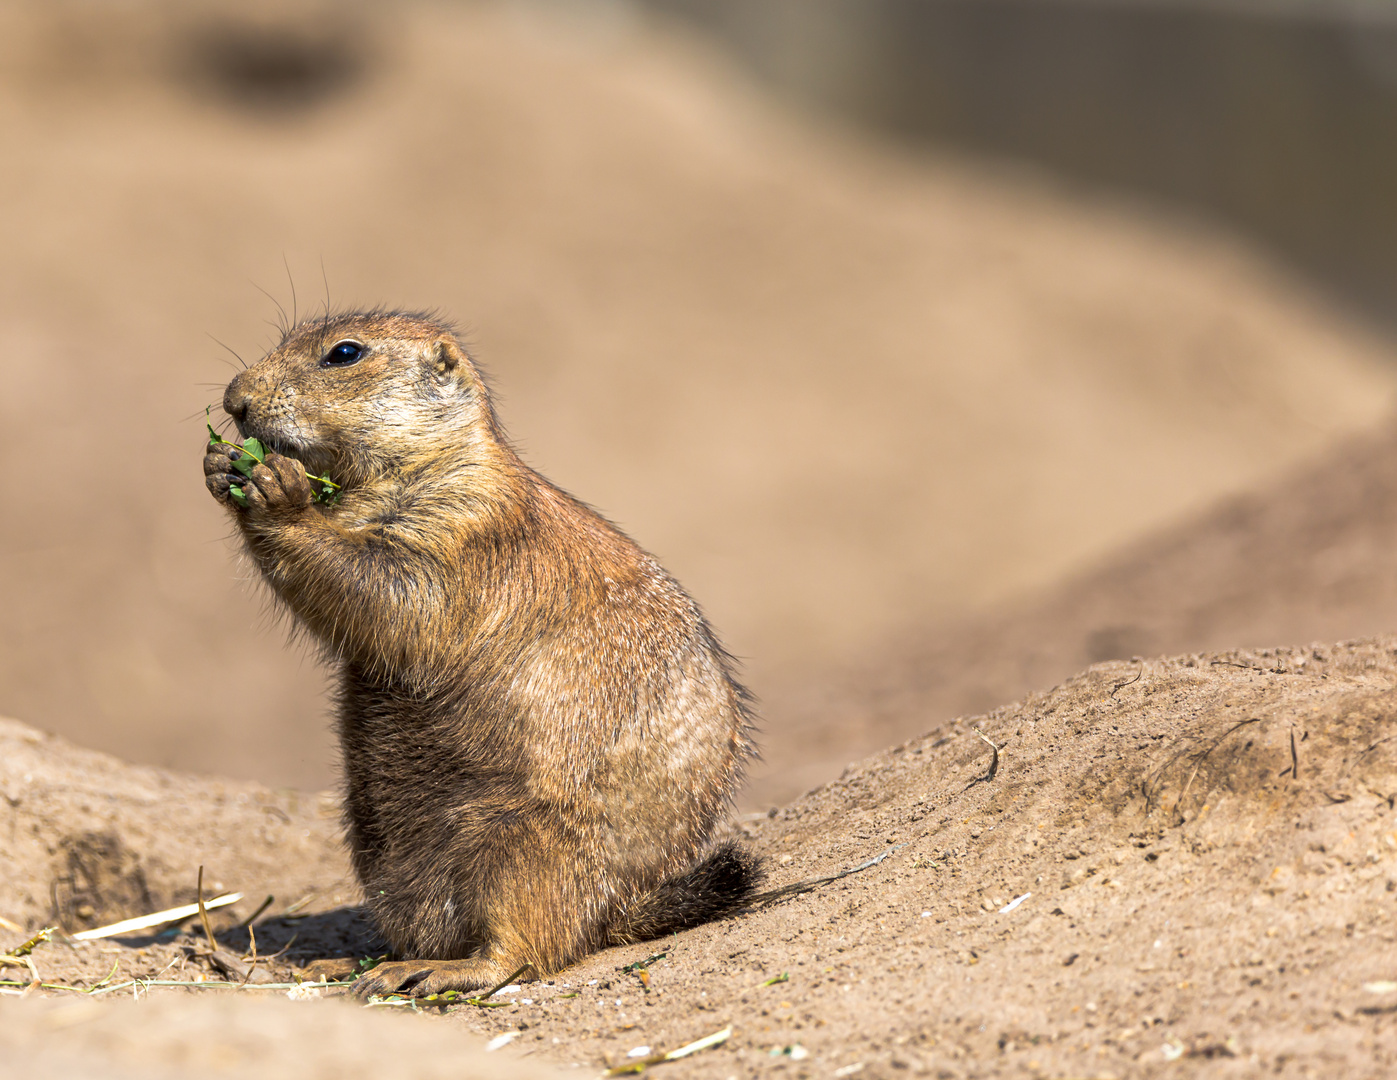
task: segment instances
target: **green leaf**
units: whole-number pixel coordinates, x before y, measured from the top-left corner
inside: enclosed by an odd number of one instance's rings
[[[230,485],[229,492],[234,502],[241,507],[246,507],[250,504],[242,488],[237,485]]]
[[[313,500],[316,504],[322,505],[333,506],[337,503],[341,494],[340,488],[329,479],[328,474],[317,476],[307,473],[308,478],[315,484],[320,486],[314,491]]]
[[[264,463],[268,452],[262,443],[255,438],[247,438],[242,445],[242,449],[256,459],[260,463]]]
[[[246,477],[251,478],[253,470],[260,462],[256,459],[249,455],[244,454],[236,459],[229,459],[233,468]]]

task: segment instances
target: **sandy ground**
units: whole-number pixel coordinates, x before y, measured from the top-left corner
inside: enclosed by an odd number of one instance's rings
[[[1241,244],[1193,226],[1057,188],[1045,179],[866,143],[780,113],[693,43],[625,20],[565,24],[534,5],[329,5],[95,4],[56,0],[0,9],[0,248],[0,379],[0,583],[0,710],[133,760],[315,789],[333,780],[321,674],[267,617],[224,540],[225,523],[199,482],[202,414],[236,363],[212,338],[253,357],[269,342],[274,297],[302,309],[330,302],[436,307],[460,321],[498,386],[504,418],[533,464],[625,526],[690,588],[747,666],[783,769],[809,693],[873,645],[1050,585],[1150,531],[1273,476],[1386,414],[1397,379],[1389,348]],[[248,73],[267,42],[299,41],[309,97],[270,93]],[[759,776],[751,806],[792,785]],[[254,701],[235,691],[242,670],[265,689]]]
[[[206,6],[101,8],[68,2],[0,8],[0,245],[0,376],[1,711],[27,721],[0,721],[0,949],[56,922],[68,932],[193,899],[197,875],[247,898],[212,917],[222,948],[248,957],[253,914],[259,962],[245,990],[210,968],[197,926],[34,952],[47,989],[0,994],[4,1064],[36,1075],[360,1077],[595,1074],[641,1045],[662,1052],[731,1025],[730,1039],[661,1072],[681,1076],[1390,1076],[1397,1067],[1395,638],[1397,603],[1397,447],[1390,348],[1233,240],[962,161],[902,155],[779,114],[691,43],[626,21],[562,25],[521,4],[239,15],[355,71],[297,109],[233,79]],[[823,888],[659,944],[602,953],[489,1009],[360,1008],[333,990],[292,1002],[278,986],[314,957],[374,954],[337,839],[331,767],[318,671],[284,643],[222,541],[224,525],[198,480],[202,411],[228,373],[207,333],[256,355],[272,305],[247,279],[285,298],[283,252],[305,307],[325,265],[332,302],[439,306],[468,325],[528,457],[655,549],[712,612],[764,696],[766,761],[734,822],[782,884],[883,860]]]
[[[148,1056],[159,1066],[224,1057],[214,1075],[260,1076],[258,1061],[277,1061],[278,1075],[328,1076],[364,1038],[380,1058],[393,1045],[389,1076],[441,1052],[443,1029],[511,1040],[481,1073],[511,1073],[518,1056],[593,1075],[641,1048],[661,1053],[730,1027],[726,1043],[663,1067],[666,1076],[742,1076],[1389,1076],[1397,1066],[1397,813],[1397,738],[1393,712],[1397,637],[1341,644],[1106,664],[977,719],[950,723],[861,763],[777,813],[735,822],[781,886],[880,861],[824,887],[657,943],[603,952],[543,982],[524,982],[499,1010],[456,1005],[412,1030],[380,1028],[357,1001],[286,1002],[283,988],[131,986],[130,980],[208,978],[197,932],[38,947],[33,957],[46,983],[94,990],[31,990],[36,1001],[0,1003],[0,1030],[24,1063],[44,1073],[69,1060],[106,1061],[118,1036],[127,1042],[110,1075]],[[107,795],[101,817],[155,897],[186,893],[193,857],[217,862],[222,879],[258,898],[295,864],[291,893],[321,883],[329,888],[291,917],[271,911],[254,924],[267,978],[286,981],[315,954],[364,955],[377,947],[355,910],[336,905],[332,867],[304,861],[311,811],[246,785],[240,794],[149,769],[132,770],[11,723],[0,732],[0,775],[8,786],[0,827],[12,837],[59,836],[92,820],[92,785]],[[7,852],[6,896],[41,896],[72,860],[40,841]],[[331,1003],[364,1016],[349,1043],[324,1045]],[[146,831],[152,783],[185,835],[166,838]],[[247,955],[252,941],[223,914],[220,944]],[[8,918],[35,925],[44,905],[8,900]],[[130,994],[157,1004],[113,1014],[101,1004]],[[170,997],[201,995],[189,1022]],[[210,1013],[230,1009],[227,1027]]]
[[[193,1075],[215,1077],[252,1077],[280,1080],[458,1080],[462,1077],[508,1076],[531,1080],[557,1075],[557,1070],[541,1063],[487,1057],[479,1039],[441,1025],[426,1026],[407,1017],[381,1015],[368,1017],[349,1009],[258,999],[250,993],[223,1000],[171,997],[102,1003],[90,999],[38,1002],[32,1007],[0,1007],[0,1036],[6,1043],[5,1064],[15,1075],[100,1077],[104,1080],[179,1080]]]

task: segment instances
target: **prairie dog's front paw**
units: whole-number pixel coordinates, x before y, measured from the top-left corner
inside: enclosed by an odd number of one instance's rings
[[[451,991],[466,992],[493,987],[506,977],[509,969],[496,961],[479,958],[446,961],[429,960],[386,962],[371,969],[356,980],[351,990],[353,994],[365,998],[390,994],[401,994],[424,997]]]
[[[226,443],[210,443],[203,460],[203,466],[207,488],[217,501],[230,508],[247,505],[241,486],[247,483],[247,479],[234,464],[245,456],[241,449]]]
[[[204,459],[206,484],[214,498],[228,507],[244,509],[254,516],[280,516],[298,513],[310,505],[314,496],[304,468],[294,459],[269,451],[260,462],[240,448],[226,443],[210,444]]]
[[[313,493],[304,468],[297,460],[274,453],[268,453],[263,463],[253,467],[249,482],[243,488],[249,511],[255,514],[281,515],[299,513],[313,502]]]

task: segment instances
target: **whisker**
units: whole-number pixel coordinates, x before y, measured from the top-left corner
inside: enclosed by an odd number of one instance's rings
[[[322,336],[328,331],[328,325],[331,309],[331,299],[330,288],[328,282],[328,277],[322,252],[320,259],[320,264],[322,272],[322,276],[325,292],[322,325]]]
[[[282,304],[269,292],[254,281],[249,280],[250,284],[270,300],[271,300],[279,311],[281,320],[280,324],[276,324],[276,328],[283,336],[288,332],[289,328],[287,325],[287,314]]]
[[[298,311],[296,291],[293,278],[285,252],[283,252],[283,263],[285,268],[292,294],[293,304],[291,322],[292,328],[298,323]]]
[[[192,420],[203,417],[207,417],[211,419],[214,415],[211,410],[217,407],[221,409],[221,404],[216,402],[206,406],[205,410],[200,410],[193,414],[180,420],[179,423],[186,423]]]
[[[212,334],[206,332],[207,336],[217,344],[231,354],[241,365],[244,370],[249,366],[245,360],[234,350]]]

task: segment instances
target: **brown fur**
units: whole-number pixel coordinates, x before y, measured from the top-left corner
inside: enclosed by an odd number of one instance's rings
[[[255,436],[274,451],[246,485],[247,509],[233,504],[228,485],[239,482],[226,448],[211,448],[204,461],[208,487],[233,514],[249,552],[277,596],[340,666],[338,714],[346,781],[345,819],[353,863],[378,926],[406,963],[385,964],[360,980],[361,993],[407,987],[417,994],[488,986],[526,963],[546,974],[599,947],[670,932],[739,907],[753,890],[756,866],[732,845],[710,851],[709,837],[753,751],[748,697],[696,605],[663,569],[619,530],[522,463],[503,435],[481,376],[449,328],[426,317],[368,312],[301,323],[267,357],[232,379],[223,402],[244,437]],[[344,485],[335,507],[315,505],[301,465]],[[348,338],[366,349],[350,366],[326,366],[327,350]]]

